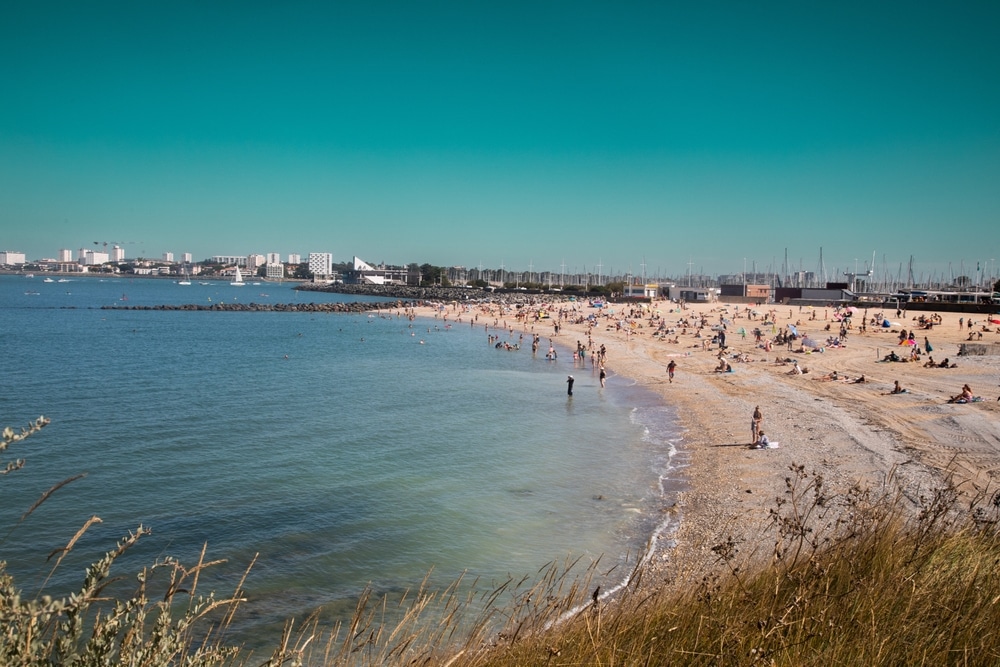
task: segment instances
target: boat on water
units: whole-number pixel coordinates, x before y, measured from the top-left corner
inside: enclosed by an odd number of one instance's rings
[[[55,281],[54,279],[47,277],[45,278],[44,278],[43,282],[48,283],[54,283]]]
[[[233,286],[244,286],[245,284],[242,275],[238,266],[237,266],[235,271],[235,275],[234,279],[230,284]]]
[[[33,273],[28,273],[24,275],[26,276],[24,277],[29,278],[33,278],[35,277]]]
[[[177,282],[178,285],[191,285],[192,283],[190,279],[186,270],[184,272],[183,279]]]

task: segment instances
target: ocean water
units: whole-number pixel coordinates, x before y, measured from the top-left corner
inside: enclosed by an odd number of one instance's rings
[[[192,565],[206,542],[208,558],[227,560],[204,575],[198,590],[229,594],[256,556],[245,586],[249,599],[234,624],[235,637],[253,646],[273,646],[286,618],[303,619],[318,608],[329,622],[347,617],[365,586],[388,596],[417,588],[428,574],[431,586],[444,587],[462,575],[484,590],[511,577],[535,576],[546,564],[580,557],[580,569],[598,560],[605,590],[621,582],[662,522],[680,476],[679,434],[671,408],[614,373],[603,390],[589,364],[575,367],[568,351],[551,363],[525,345],[518,351],[496,350],[482,327],[424,319],[413,322],[391,315],[104,310],[104,305],[360,300],[339,295],[296,293],[289,284],[180,286],[170,280],[81,278],[65,283],[43,283],[40,277],[0,276],[0,425],[18,427],[43,414],[53,420],[45,430],[9,450],[4,460],[27,458],[25,469],[0,479],[0,555],[25,591],[66,595],[82,584],[84,568],[140,524],[153,530],[115,566],[114,574],[126,576],[168,555]],[[100,517],[54,572],[49,554],[63,546],[92,515]],[[21,516],[51,485],[81,472],[86,476],[58,490],[21,523]],[[566,397],[566,374],[576,376],[573,398]]]

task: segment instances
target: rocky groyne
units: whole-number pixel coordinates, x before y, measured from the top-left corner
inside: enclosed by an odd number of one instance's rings
[[[457,287],[422,287],[398,285],[370,285],[302,283],[294,289],[305,292],[310,291],[392,298],[414,301],[463,302],[495,302],[527,304],[567,300],[567,294],[511,289],[499,289],[489,291],[476,287],[469,288]]]
[[[211,311],[234,312],[291,312],[314,313],[353,313],[377,310],[392,310],[425,305],[422,301],[406,302],[401,300],[393,302],[309,303],[233,303],[154,305],[116,305],[102,306],[101,310],[144,310],[167,311]]]

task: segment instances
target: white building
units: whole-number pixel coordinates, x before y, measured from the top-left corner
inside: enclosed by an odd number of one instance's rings
[[[309,253],[308,258],[308,270],[314,274],[314,279],[320,279],[324,280],[333,274],[332,265],[332,253]]]
[[[191,264],[193,259],[192,253],[182,253],[182,262],[186,264]]]
[[[120,246],[116,245],[113,246],[110,254],[111,256],[111,261],[116,263],[124,261],[125,257],[125,250]]]
[[[266,253],[266,264],[270,265],[271,264],[277,264],[281,263],[280,253],[272,253]]]
[[[0,251],[0,265],[20,265],[26,263],[25,254],[11,251]]]
[[[106,252],[101,252],[90,250],[83,250],[83,258],[79,263],[89,266],[107,264],[110,260],[110,255]]]
[[[270,262],[266,264],[266,278],[271,279],[281,279],[285,277],[284,272],[285,268],[283,264],[279,262],[275,263]]]
[[[172,263],[173,261],[174,263],[174,254],[171,252],[164,252],[162,256],[163,261]]]
[[[247,261],[247,256],[212,256],[211,261],[213,264],[234,265],[242,267],[246,267]]]
[[[62,263],[72,262],[72,251],[69,249],[60,249],[58,252],[58,261]]]
[[[302,263],[302,259],[300,254],[288,254],[288,263],[291,264],[297,265]]]
[[[354,284],[374,284],[378,285],[393,284],[407,284],[408,278],[408,270],[404,267],[389,267],[383,264],[376,266],[371,265],[355,256],[353,260],[353,266],[351,270],[347,271],[344,277],[344,282]]]

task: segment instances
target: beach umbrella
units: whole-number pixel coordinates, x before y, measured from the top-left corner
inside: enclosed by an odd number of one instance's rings
[[[793,335],[798,336],[800,336],[799,335],[795,326],[790,324],[786,325]]]
[[[1000,319],[991,318],[990,321],[991,323],[996,324],[1000,324]]]
[[[820,343],[808,337],[804,337],[802,340],[802,344],[804,347],[808,347],[813,349],[817,349],[821,347]]]

